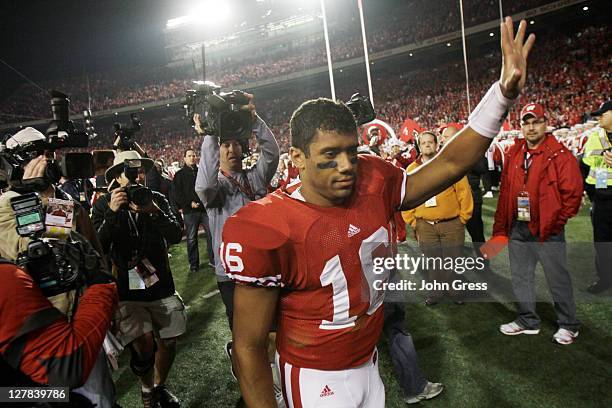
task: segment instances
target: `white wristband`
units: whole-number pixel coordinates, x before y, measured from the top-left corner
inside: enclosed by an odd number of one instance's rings
[[[499,132],[502,125],[508,114],[509,109],[511,108],[515,101],[504,96],[501,91],[501,87],[499,82],[495,82],[487,92],[480,102],[469,116],[468,126],[481,135],[491,139],[495,138]]]

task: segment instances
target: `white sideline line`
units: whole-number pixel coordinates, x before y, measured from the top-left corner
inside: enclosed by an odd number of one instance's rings
[[[203,295],[202,297],[203,299],[207,299],[212,297],[221,292],[217,289]]]

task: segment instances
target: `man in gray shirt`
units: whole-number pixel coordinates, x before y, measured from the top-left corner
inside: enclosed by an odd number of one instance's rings
[[[271,131],[265,123],[255,112],[255,107],[251,101],[249,107],[253,116],[253,132],[257,140],[260,151],[259,158],[254,166],[246,171],[242,167],[243,148],[239,140],[226,140],[221,144],[217,136],[205,135],[202,144],[198,174],[196,180],[195,191],[206,208],[209,219],[215,257],[215,271],[218,285],[225,307],[231,330],[233,321],[233,302],[234,282],[227,278],[219,254],[223,227],[226,220],[243,206],[250,202],[263,197],[267,194],[269,184],[277,169],[280,154],[278,145]],[[204,133],[201,126],[200,117],[197,113],[194,117],[196,131],[200,134]]]

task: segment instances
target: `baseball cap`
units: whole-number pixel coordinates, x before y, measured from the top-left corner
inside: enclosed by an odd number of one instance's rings
[[[458,131],[462,130],[464,126],[460,123],[453,122],[446,124],[439,127],[438,131],[440,134],[447,128],[451,127]]]
[[[609,110],[612,110],[612,100],[607,100],[609,101],[606,101],[600,105],[599,109],[591,113],[591,116],[600,116],[602,115]]]
[[[520,116],[521,121],[524,120],[525,116],[530,115],[534,116],[536,118],[545,118],[546,116],[543,106],[537,103],[529,103],[522,108]]]

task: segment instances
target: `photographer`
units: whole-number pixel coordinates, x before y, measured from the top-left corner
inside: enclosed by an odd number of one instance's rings
[[[46,151],[39,151],[35,157],[23,166],[23,173],[22,180],[29,180],[34,181],[32,189],[38,191],[46,207],[48,198],[56,198],[66,200],[71,200],[71,197],[58,187],[46,179],[47,168],[54,153]],[[87,239],[98,253],[102,254],[102,247],[95,231],[87,210],[80,205],[78,201],[74,200],[74,222],[75,230]],[[10,150],[40,141],[46,140],[46,138],[42,133],[32,127],[27,127],[9,138],[6,142],[6,148]],[[15,189],[12,185],[10,188]]]
[[[15,262],[28,248],[29,239],[17,235],[15,216],[10,204],[11,198],[36,191],[40,200],[41,211],[53,214],[58,208],[63,210],[64,228],[46,225],[40,225],[47,230],[37,233],[60,243],[79,235],[80,246],[93,247],[97,258],[102,253],[101,246],[87,212],[78,202],[74,202],[59,188],[53,183],[59,179],[53,152],[46,136],[35,129],[28,127],[9,137],[2,152],[2,171],[9,188],[0,199],[0,234],[3,238],[0,242],[0,256]],[[98,346],[98,358],[84,386],[74,391],[85,396],[98,406],[102,408],[113,406],[115,400],[114,386],[105,359],[104,351]],[[70,320],[78,304],[81,287],[73,287],[68,290],[46,296],[51,305],[58,310]],[[49,259],[33,271],[41,273],[54,263]],[[104,271],[106,267],[105,261],[100,258],[101,265],[100,270]],[[54,205],[50,204],[50,200],[55,200]]]
[[[186,324],[185,308],[181,298],[176,292],[168,260],[168,246],[181,241],[181,229],[164,196],[141,185],[146,173],[154,165],[151,159],[141,157],[137,152],[129,150],[118,153],[111,167],[106,171],[105,178],[113,192],[99,198],[94,204],[92,218],[105,252],[111,260],[113,273],[117,278],[119,297],[119,309],[116,315],[119,340],[131,350],[132,355],[130,364],[133,372],[140,378],[142,385],[142,399],[145,407],[179,407],[178,399],[166,388],[165,383],[175,355],[177,337],[185,332]]]
[[[70,394],[71,406],[90,406],[93,401],[99,406],[111,406],[114,401],[114,394],[101,349],[105,334],[108,329],[117,298],[116,287],[111,276],[107,274],[100,256],[83,236],[73,231],[64,239],[40,237],[45,227],[43,222],[31,233],[18,235],[18,220],[12,206],[13,200],[20,200],[24,209],[26,201],[37,204],[27,209],[41,214],[43,210],[41,201],[32,194],[22,195],[9,190],[0,197],[0,226],[3,238],[0,245],[0,274],[2,281],[0,288],[0,385],[27,386],[51,385],[73,388],[86,385],[74,391],[89,398],[91,402],[78,395]],[[24,266],[20,267],[4,259],[16,260]],[[30,167],[26,166],[24,177],[28,177]],[[79,298],[85,284],[87,288]],[[52,249],[45,253],[44,249]]]
[[[280,154],[278,145],[271,131],[262,119],[256,114],[255,106],[252,102],[253,95],[245,94],[249,100],[248,108],[251,112],[253,121],[253,132],[257,140],[261,153],[257,162],[250,170],[243,170],[242,160],[244,155],[242,140],[226,139],[220,143],[218,136],[205,135],[203,140],[195,190],[207,210],[215,255],[219,254],[221,235],[225,221],[243,206],[249,202],[264,197],[267,193],[267,189],[277,169]],[[226,275],[220,257],[215,256],[215,270],[218,286],[225,306],[230,328],[232,328],[234,283]],[[200,134],[204,134],[199,114],[194,115],[195,129]]]

